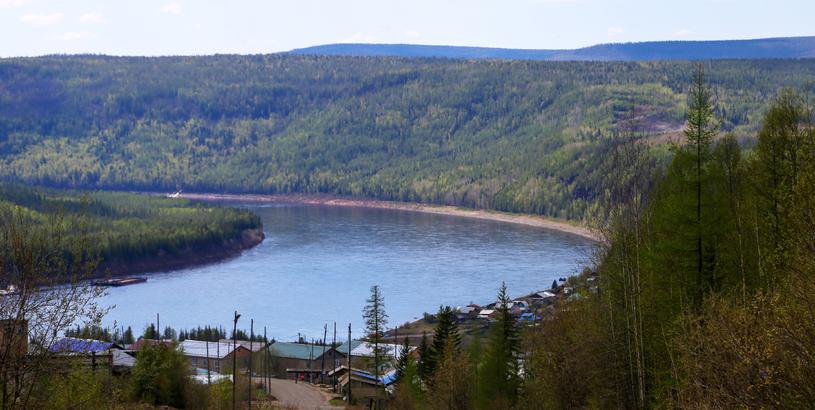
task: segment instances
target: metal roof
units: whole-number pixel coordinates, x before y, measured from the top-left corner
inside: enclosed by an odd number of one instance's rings
[[[336,348],[337,351],[347,356],[349,352],[349,345],[347,341]],[[351,340],[351,350],[353,350],[363,343],[363,341],[359,340]]]
[[[266,347],[267,343],[259,341],[240,340],[236,340],[237,345],[241,346],[245,348],[254,352],[257,352],[261,350]],[[233,343],[232,339],[220,339],[220,343]]]
[[[212,342],[193,340],[183,340],[177,348],[187,356],[215,359],[222,359],[229,355],[233,350],[233,344],[231,343]],[[242,348],[239,344],[237,348]],[[206,355],[208,350],[209,356]]]
[[[122,348],[114,343],[90,339],[82,339],[65,337],[55,341],[49,349],[50,352],[61,353],[85,353],[102,352],[111,349],[120,349]]]
[[[314,344],[291,343],[283,342],[275,342],[269,346],[269,350],[273,356],[287,358],[292,358],[306,360],[319,358],[322,355],[324,347],[326,352],[332,348],[326,344],[326,346]]]
[[[374,357],[374,344],[365,342],[360,344],[350,352],[352,356],[370,357]],[[401,354],[402,345],[394,344],[388,344],[380,343],[379,346],[380,351],[385,355],[395,357],[397,360]],[[410,347],[411,352],[415,347]]]
[[[377,380],[376,376],[375,376],[369,372],[360,370],[352,370],[351,374],[361,379],[367,380],[373,384],[375,384]],[[383,385],[388,386],[396,381],[396,370],[392,370],[387,373],[379,377],[378,381]]]
[[[122,350],[115,349],[111,351],[113,358],[113,366],[120,366],[131,367],[135,366],[135,358],[129,354]]]

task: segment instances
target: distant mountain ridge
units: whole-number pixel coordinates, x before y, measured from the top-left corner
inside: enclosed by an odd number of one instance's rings
[[[628,43],[602,44],[571,50],[519,49],[433,45],[391,44],[329,44],[291,50],[290,54],[341,56],[372,56],[427,57],[467,59],[547,60],[552,61],[629,61],[652,60],[699,60],[722,59],[788,59],[815,58],[815,35],[806,37],[792,37],[736,40],[696,41],[659,41]]]

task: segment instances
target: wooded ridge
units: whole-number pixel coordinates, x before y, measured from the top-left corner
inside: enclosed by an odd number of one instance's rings
[[[159,57],[56,56],[0,60],[0,179],[61,187],[154,191],[182,189],[200,192],[249,193],[317,193],[471,207],[583,220],[599,212],[597,202],[607,184],[617,134],[632,131],[651,142],[653,167],[668,156],[665,141],[680,139],[693,62],[549,62],[330,57],[283,55],[220,55],[205,57]],[[782,87],[800,88],[815,78],[815,60],[706,61],[723,131],[732,131],[743,141],[752,141],[768,100]]]

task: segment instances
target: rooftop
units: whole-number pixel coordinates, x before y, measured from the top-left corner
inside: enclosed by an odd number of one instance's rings
[[[267,344],[267,343],[259,341],[237,340],[236,344],[254,352],[257,352],[263,349]],[[218,342],[223,343],[233,343],[232,339],[222,339]]]
[[[306,360],[319,358],[322,354],[324,348],[326,352],[332,348],[326,344],[326,346],[314,344],[293,343],[283,342],[275,342],[268,347],[273,356],[288,358],[292,358]]]
[[[349,345],[347,341],[336,348],[337,351],[345,355],[348,355],[349,349]],[[351,343],[351,350],[353,350],[363,343],[363,341],[357,340],[352,340]]]
[[[363,342],[351,351],[351,356],[374,357],[374,345],[371,343]],[[394,356],[397,360],[401,352],[402,346],[397,344],[386,344],[380,343],[379,347],[384,354],[387,355]],[[411,351],[415,348],[411,347]]]
[[[233,349],[233,343],[212,342],[193,340],[188,339],[181,342],[178,347],[179,350],[183,351],[186,356],[200,357],[214,359],[223,359],[231,353]],[[239,344],[237,348],[243,348]],[[207,357],[207,351],[209,354]]]
[[[64,337],[55,341],[49,349],[50,352],[65,353],[86,353],[103,352],[112,349],[121,349],[121,346],[114,343],[90,339],[81,339],[68,337]]]

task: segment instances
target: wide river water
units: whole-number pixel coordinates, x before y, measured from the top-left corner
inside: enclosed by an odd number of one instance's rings
[[[131,326],[137,335],[160,314],[161,327],[188,328],[204,325],[220,325],[230,329],[234,310],[242,314],[238,327],[249,330],[249,319],[254,318],[256,331],[266,326],[269,336],[282,340],[295,340],[299,332],[307,338],[323,338],[323,324],[328,324],[330,339],[334,320],[340,335],[345,335],[350,322],[355,337],[362,335],[362,310],[374,284],[381,287],[391,327],[421,317],[423,312],[435,312],[440,304],[462,306],[471,303],[485,304],[492,302],[502,281],[506,282],[511,296],[520,296],[549,287],[554,279],[576,273],[589,257],[591,242],[574,235],[522,225],[461,217],[392,210],[275,204],[266,206],[243,205],[259,215],[264,225],[266,239],[259,245],[233,258],[214,264],[169,272],[150,273],[146,283],[110,289],[102,304],[115,306],[104,319],[104,326]]]

